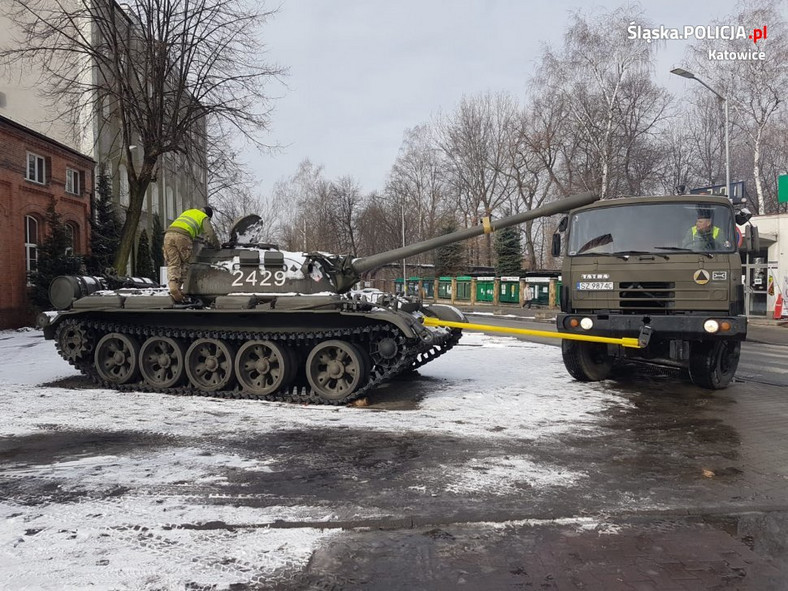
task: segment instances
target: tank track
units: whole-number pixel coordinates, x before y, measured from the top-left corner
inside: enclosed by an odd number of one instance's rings
[[[80,320],[66,320],[56,329],[55,340],[57,352],[68,362],[99,386],[120,391],[143,391],[188,396],[203,396],[236,399],[255,399],[302,404],[312,404],[345,405],[361,398],[370,391],[397,375],[417,368],[445,353],[457,343],[461,336],[461,330],[453,328],[446,341],[418,353],[408,352],[408,341],[393,325],[379,325],[355,328],[334,329],[300,334],[253,331],[238,332],[232,331],[188,331],[163,327],[134,326],[102,321]],[[154,336],[193,340],[201,338],[221,339],[237,346],[248,340],[261,339],[273,341],[286,346],[304,349],[326,339],[340,339],[356,344],[362,343],[374,336],[387,336],[395,339],[405,353],[389,365],[372,364],[367,382],[343,399],[329,400],[320,396],[308,385],[292,385],[270,394],[260,395],[247,392],[237,386],[231,390],[205,391],[197,389],[188,384],[167,388],[154,387],[142,380],[127,384],[118,384],[106,381],[97,373],[93,360],[93,350],[101,335],[113,332],[122,333],[142,340]],[[93,334],[92,342],[83,358],[76,358],[61,349],[60,335],[65,329],[79,327],[87,334]]]

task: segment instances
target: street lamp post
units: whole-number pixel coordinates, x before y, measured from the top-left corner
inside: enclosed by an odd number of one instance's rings
[[[406,260],[404,257],[402,260],[403,294],[403,296],[407,296],[407,279],[406,264]],[[404,201],[401,204],[401,212],[402,246],[405,247],[406,246],[405,239],[405,222]]]
[[[708,89],[724,103],[725,127],[725,147],[726,169],[726,194],[732,201],[730,177],[730,156],[729,133],[729,103],[727,98],[712,88],[699,78],[693,73],[681,68],[674,68],[671,73],[682,77],[695,80]]]

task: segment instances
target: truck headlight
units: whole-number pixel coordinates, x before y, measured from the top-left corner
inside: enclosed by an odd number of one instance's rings
[[[719,323],[713,319],[709,319],[704,322],[704,330],[709,333],[714,333],[718,332],[719,328]]]
[[[593,321],[590,317],[585,317],[581,319],[580,324],[581,328],[585,330],[590,330],[593,326]]]

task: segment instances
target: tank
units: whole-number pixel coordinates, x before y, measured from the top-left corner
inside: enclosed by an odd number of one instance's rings
[[[416,298],[380,293],[373,299],[353,290],[363,273],[410,256],[537,218],[563,212],[595,201],[597,196],[584,192],[526,212],[372,256],[359,258],[316,252],[302,253],[288,252],[258,241],[258,216],[247,216],[234,225],[229,242],[214,250],[197,239],[183,287],[189,302],[176,305],[165,288],[137,278],[60,276],[51,283],[49,295],[56,312],[42,322],[45,337],[54,341],[60,356],[101,386],[122,390],[143,390],[180,394],[262,399],[301,403],[348,404],[395,376],[415,369],[449,351],[461,338],[461,329],[423,326],[423,316],[465,323],[465,316],[453,306],[438,304],[426,305]]]

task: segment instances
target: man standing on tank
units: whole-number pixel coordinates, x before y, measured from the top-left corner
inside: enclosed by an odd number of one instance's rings
[[[173,300],[178,303],[183,302],[185,298],[181,287],[188,268],[195,238],[202,235],[209,246],[219,249],[220,245],[210,221],[214,211],[209,205],[201,209],[189,209],[183,212],[168,228],[164,236],[163,250],[168,276],[168,287]]]

